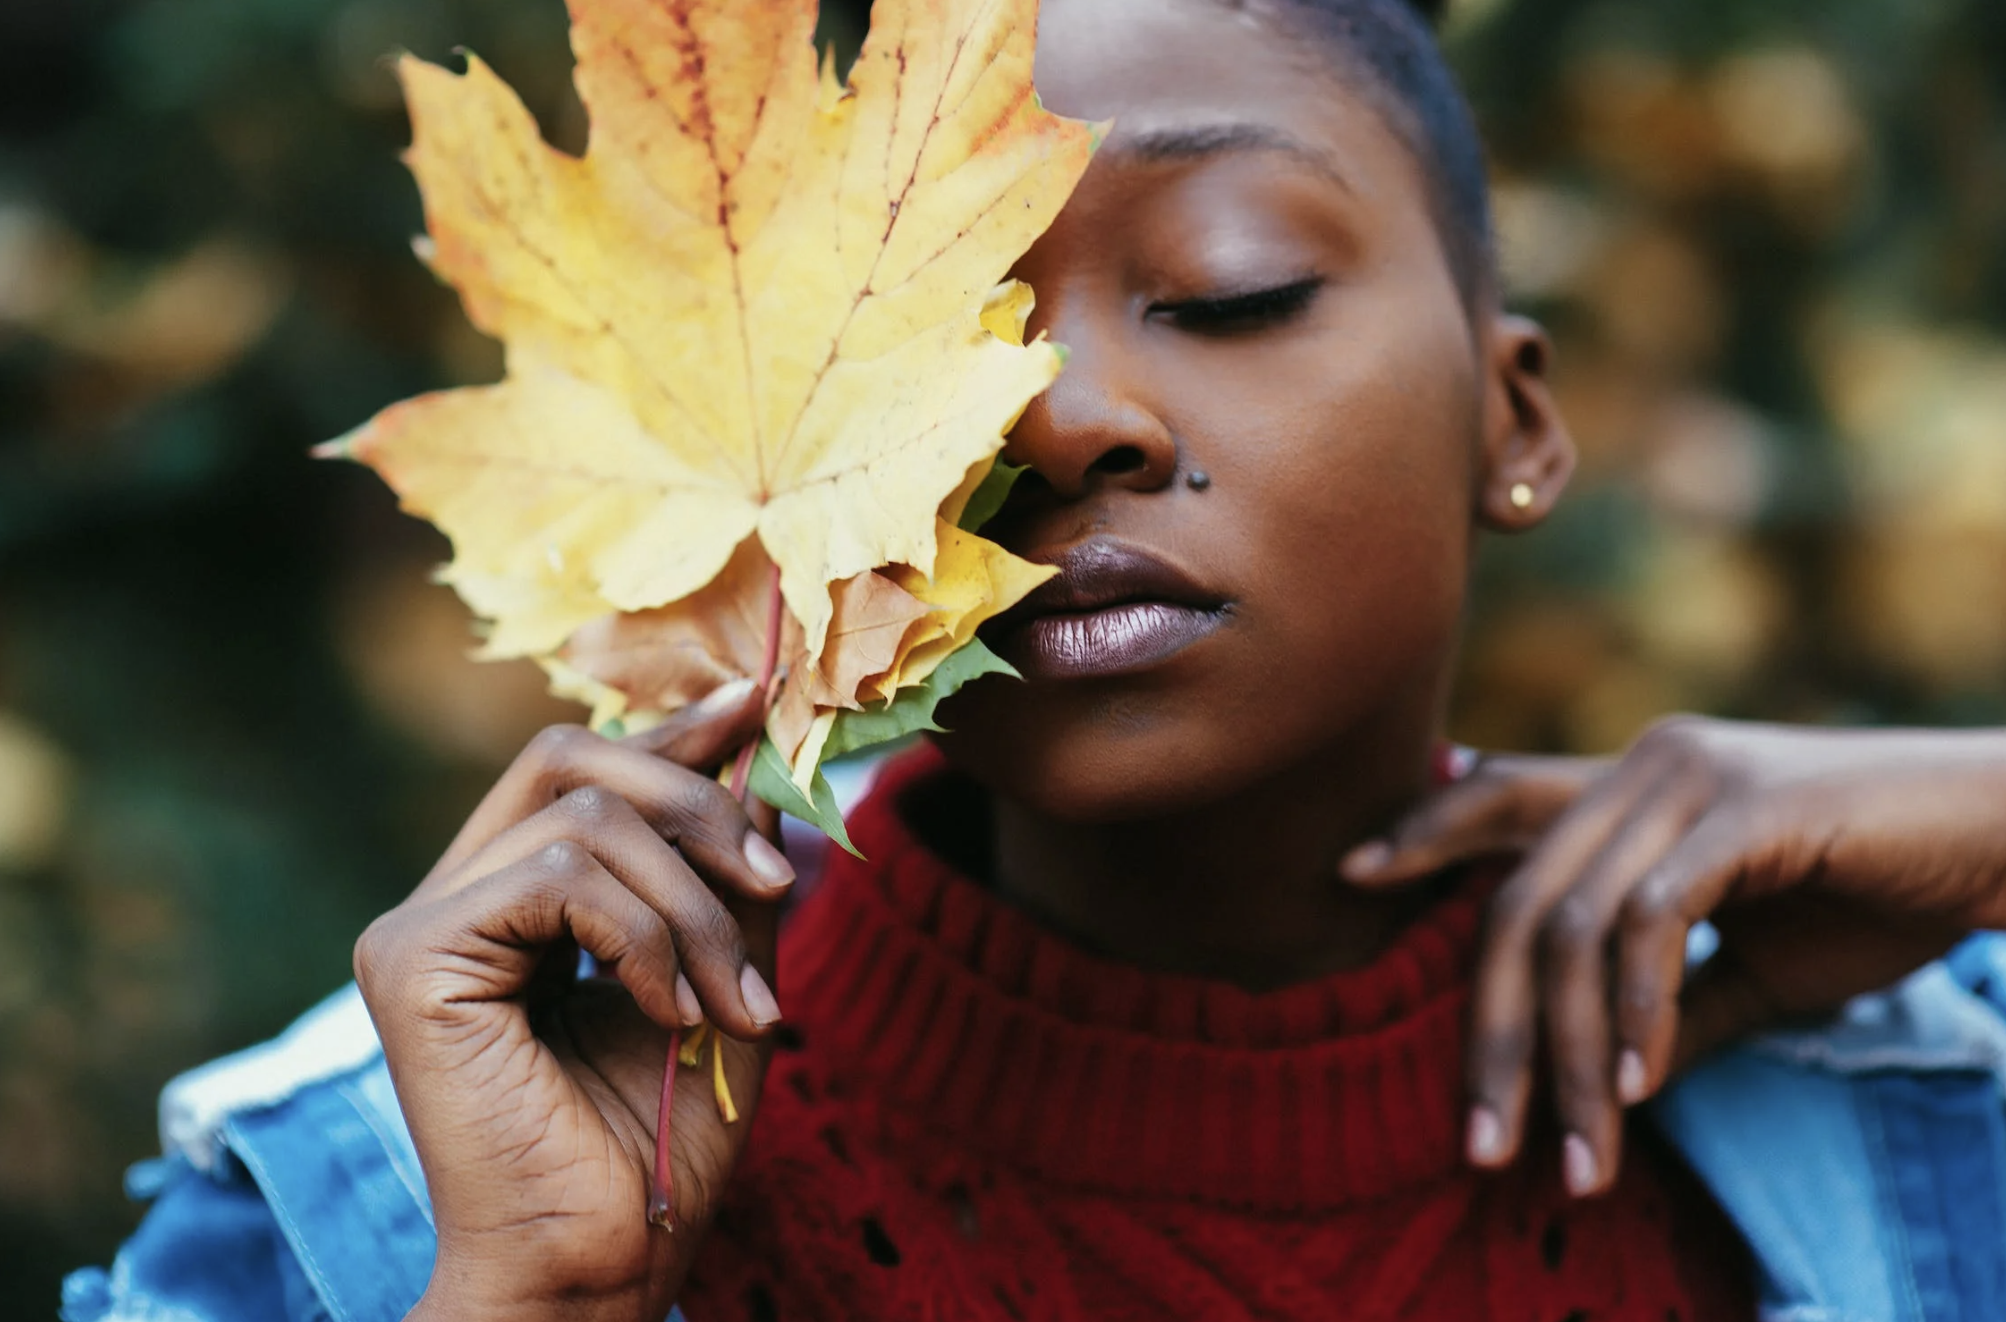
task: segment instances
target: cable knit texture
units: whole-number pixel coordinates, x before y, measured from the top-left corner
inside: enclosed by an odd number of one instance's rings
[[[1609,1197],[1574,1205],[1561,1192],[1551,1134],[1511,1174],[1480,1176],[1461,1162],[1458,1103],[1470,964],[1486,882],[1471,877],[1366,968],[1271,994],[1107,964],[1045,933],[921,846],[900,816],[900,797],[921,778],[949,774],[930,750],[895,763],[850,823],[869,864],[843,858],[789,924],[780,959],[790,1026],[765,1086],[748,1151],[682,1301],[691,1322],[869,1319],[879,1322],[1118,1322],[1129,1319],[1454,1319],[1459,1322],[1707,1322],[1754,1316],[1747,1256],[1706,1193],[1649,1135],[1633,1128],[1621,1183]]]

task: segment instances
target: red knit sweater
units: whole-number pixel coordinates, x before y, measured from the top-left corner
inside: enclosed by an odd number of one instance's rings
[[[1145,973],[1097,960],[1044,933],[920,846],[898,815],[900,793],[920,777],[946,774],[930,752],[893,766],[850,823],[869,864],[841,860],[789,924],[780,957],[790,1030],[768,1076],[747,1154],[681,1302],[691,1322],[1193,1319],[1436,1319],[1460,1322],[1710,1322],[1754,1316],[1747,1257],[1711,1200],[1667,1152],[1633,1129],[1620,1186],[1607,1197],[1577,1205],[1562,1194],[1550,1136],[1513,1173],[1477,1175],[1460,1160],[1460,1077],[1467,978],[1483,888],[1473,883],[1415,924],[1373,966],[1281,992],[1253,995],[1219,983]]]

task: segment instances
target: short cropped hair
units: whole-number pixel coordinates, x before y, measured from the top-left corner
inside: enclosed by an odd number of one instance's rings
[[[1237,9],[1284,22],[1319,40],[1345,74],[1362,80],[1392,127],[1418,159],[1428,180],[1436,226],[1448,265],[1467,307],[1474,311],[1496,295],[1496,259],[1486,159],[1473,113],[1434,35],[1432,24],[1440,19],[1447,0],[1219,0]]]
[[[1435,226],[1452,275],[1468,309],[1474,314],[1496,291],[1494,242],[1485,157],[1473,115],[1432,31],[1447,9],[1448,0],[1217,0],[1236,9],[1288,23],[1318,40],[1345,76],[1357,79],[1420,163],[1428,183]],[[825,20],[835,16],[843,28],[861,34],[867,24],[871,0],[822,0]]]

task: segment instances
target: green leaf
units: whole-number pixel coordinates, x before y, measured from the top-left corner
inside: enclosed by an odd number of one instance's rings
[[[770,737],[763,737],[754,761],[749,783],[752,792],[769,805],[816,827],[846,851],[859,858],[863,857],[850,840],[833,789],[818,766],[813,783],[813,799],[804,796],[793,780],[786,762]]]
[[[938,705],[971,681],[991,673],[1020,678],[1017,671],[979,640],[973,640],[944,660],[924,683],[901,691],[889,703],[875,709],[842,712],[837,717],[823,751],[823,762],[898,741],[923,731],[942,731],[936,717]],[[764,802],[818,828],[849,853],[862,857],[849,838],[832,788],[818,764],[812,785],[812,796],[803,794],[794,781],[784,758],[769,737],[763,737],[751,771],[750,787]]]
[[[963,531],[976,532],[998,513],[1018,479],[1028,470],[1027,466],[1020,466],[1009,464],[998,458],[970,498],[959,521],[959,526]]]
[[[987,674],[1004,674],[1021,679],[1013,668],[977,638],[948,656],[922,684],[898,691],[888,705],[839,713],[824,750],[824,761],[906,737],[922,731],[943,731],[935,719],[938,705],[966,684]]]

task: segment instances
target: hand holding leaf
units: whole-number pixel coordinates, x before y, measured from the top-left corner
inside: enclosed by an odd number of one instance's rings
[[[1006,667],[973,641],[978,625],[1013,604],[1047,575],[962,527],[995,507],[994,457],[1021,411],[1061,370],[1056,347],[1024,340],[1031,291],[1003,277],[1063,205],[1088,162],[1094,131],[1044,112],[1031,88],[1036,0],[880,0],[872,32],[846,85],[815,60],[814,0],[570,0],[578,88],[591,117],[590,150],[580,159],[550,149],[516,96],[476,58],[461,76],[409,58],[402,65],[415,131],[409,160],[425,197],[432,267],[459,291],[473,323],[506,343],[506,379],[397,404],[332,448],[376,467],[411,511],[437,522],[455,545],[445,576],[488,624],[487,655],[535,658],[601,718],[644,724],[740,675],[775,680],[757,782],[765,796],[841,832],[818,793],[821,758],[931,725],[934,706],[956,683]]]

